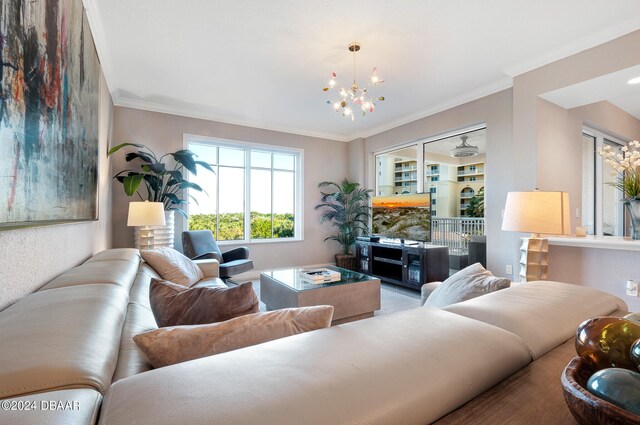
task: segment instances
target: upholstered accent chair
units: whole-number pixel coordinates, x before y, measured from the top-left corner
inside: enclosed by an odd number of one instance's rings
[[[219,268],[221,278],[227,278],[253,269],[253,262],[249,258],[249,250],[245,247],[239,247],[222,253],[213,237],[212,231],[207,230],[196,230],[192,231],[184,231],[182,234],[182,239],[184,255],[193,260],[206,259],[216,259],[220,263]]]

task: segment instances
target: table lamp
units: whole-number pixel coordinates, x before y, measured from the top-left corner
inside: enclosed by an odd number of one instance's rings
[[[536,280],[548,280],[548,239],[542,238],[540,234],[552,235],[570,234],[570,217],[569,194],[565,192],[545,192],[536,190],[531,192],[508,192],[501,230],[532,233],[531,237],[521,239],[520,256],[520,274],[521,282]]]
[[[127,226],[131,227],[135,227],[135,248],[142,250],[154,249],[154,226],[165,225],[164,206],[162,202],[153,202],[145,201],[143,202],[130,202],[129,206]]]

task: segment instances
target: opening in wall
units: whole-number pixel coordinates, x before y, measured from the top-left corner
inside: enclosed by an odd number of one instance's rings
[[[484,218],[484,199],[486,168],[486,125],[480,125],[398,147],[375,155],[376,196],[398,195],[412,193],[431,193],[431,238],[433,244],[447,246],[449,250],[450,258],[460,257],[449,266],[453,269],[460,269],[469,264],[468,253],[470,241],[483,238],[485,233]]]
[[[602,132],[584,127],[583,131],[582,166],[582,222],[589,235],[626,236],[621,192],[611,185],[620,175],[595,152],[605,146],[611,146],[614,151],[624,156],[622,149],[624,142]]]

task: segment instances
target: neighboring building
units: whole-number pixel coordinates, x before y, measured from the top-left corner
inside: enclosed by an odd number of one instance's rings
[[[433,162],[426,162],[424,166],[424,192],[431,192],[432,206],[432,215],[439,217],[459,217],[465,215],[465,210],[470,200],[484,185],[484,175],[485,169],[484,154],[476,157],[467,159],[468,164]],[[382,196],[407,193],[417,193],[418,181],[417,161],[413,159],[379,155],[377,159],[378,173],[377,195]]]

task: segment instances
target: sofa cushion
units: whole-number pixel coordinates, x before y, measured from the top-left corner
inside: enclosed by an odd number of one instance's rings
[[[115,369],[121,333],[127,305],[127,293],[120,285],[90,284],[46,290],[34,293],[22,299],[0,313],[0,339],[2,346],[0,350],[0,398],[50,390],[84,387],[93,388],[102,393],[109,387]]]
[[[334,306],[318,306],[284,309],[263,313],[257,313],[246,315],[218,323],[192,326],[180,326],[157,329],[134,336],[133,340],[146,355],[152,365],[156,368],[230,351],[301,333],[328,327],[331,325]]]
[[[128,292],[132,285],[137,272],[140,261],[139,256],[135,256],[128,260],[112,260],[88,261],[67,271],[41,288],[40,290],[47,290],[65,287],[98,283],[105,284],[113,284],[121,286]]]
[[[491,292],[509,287],[510,283],[509,279],[494,276],[479,263],[475,263],[459,271],[437,286],[426,300],[424,304],[425,306],[442,308],[448,305],[474,298]]]
[[[148,361],[144,354],[133,341],[133,337],[140,333],[156,329],[157,327],[153,314],[148,307],[134,303],[129,303],[126,318],[122,332],[116,369],[113,378],[113,382],[152,369],[151,365]]]
[[[92,389],[83,388],[53,391],[8,399],[3,401],[10,403],[18,403],[22,406],[27,405],[30,409],[10,409],[13,405],[9,404],[9,409],[3,408],[0,412],[0,424],[13,425],[91,425],[96,423],[103,395]]]
[[[85,262],[86,263],[98,261],[112,260],[116,260],[129,261],[133,258],[137,258],[139,262],[141,260],[139,249],[129,248],[118,248],[114,249],[108,249],[100,252],[94,255]]]
[[[340,424],[423,424],[432,422],[509,376],[530,362],[529,350],[521,339],[511,333],[487,324],[435,308],[415,308],[409,310],[300,334],[233,351],[149,371],[114,383],[104,401],[100,421],[102,425],[138,423],[157,425],[174,424],[178,421],[192,425],[210,424],[215,417],[216,422],[234,424],[297,424],[315,425]]]
[[[204,276],[202,270],[191,260],[177,251],[171,248],[162,248],[151,250],[141,250],[142,257],[163,279],[188,287],[200,281]]]
[[[159,327],[213,323],[227,320],[247,314],[259,312],[259,301],[250,281],[243,284],[229,288],[202,286],[189,288],[166,281],[152,279],[150,291],[150,297],[151,309]]]
[[[526,283],[485,295],[481,297],[448,306],[445,310],[497,326],[518,335],[526,342],[534,359],[538,358],[575,335],[578,325],[589,318],[602,315],[607,315],[617,310],[627,310],[627,305],[620,299],[607,293],[579,285],[550,281],[537,281]]]

